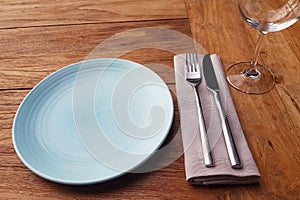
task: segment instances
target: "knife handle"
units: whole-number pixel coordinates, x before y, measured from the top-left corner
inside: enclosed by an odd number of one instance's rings
[[[219,114],[221,122],[222,128],[226,146],[227,148],[229,158],[231,163],[231,167],[234,169],[240,169],[242,168],[242,164],[240,158],[238,154],[237,148],[235,143],[234,140],[231,129],[228,122],[225,112],[224,107],[223,107],[219,92],[213,91],[212,90],[214,97],[215,101]]]
[[[201,140],[203,153],[204,161],[206,167],[213,167],[214,165],[210,147],[208,139],[205,125],[203,116],[201,110],[201,106],[198,93],[196,87],[192,87],[194,88],[195,99],[196,97],[197,110],[199,126]]]

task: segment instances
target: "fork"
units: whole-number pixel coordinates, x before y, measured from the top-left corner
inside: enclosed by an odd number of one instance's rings
[[[203,151],[204,163],[206,167],[213,167],[214,165],[209,143],[208,139],[205,125],[204,120],[202,113],[200,101],[199,96],[197,89],[197,87],[201,82],[200,62],[199,62],[197,54],[191,53],[187,53],[186,56],[185,77],[186,81],[193,87],[194,93],[196,99],[197,109],[199,127],[201,139],[202,147]]]

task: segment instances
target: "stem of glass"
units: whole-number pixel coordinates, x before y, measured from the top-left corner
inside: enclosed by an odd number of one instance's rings
[[[263,32],[259,32],[261,33],[259,36],[257,44],[256,43],[255,55],[254,59],[251,63],[251,67],[244,72],[244,75],[247,77],[254,78],[258,78],[260,77],[260,73],[257,69],[256,67],[258,63],[260,53],[262,45],[262,43],[264,36],[267,33]]]
[[[253,60],[252,64],[255,69],[258,62],[261,49],[262,45],[262,43],[265,33],[261,32],[261,34],[259,36],[258,41],[256,45],[255,53],[254,62]]]

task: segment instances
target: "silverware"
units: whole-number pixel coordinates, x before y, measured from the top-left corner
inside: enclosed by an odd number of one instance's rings
[[[212,63],[211,59],[209,54],[208,54],[204,56],[203,61],[203,68],[205,80],[206,81],[207,87],[212,93],[214,97],[215,103],[218,110],[221,122],[224,137],[226,145],[232,168],[237,169],[242,168],[242,164],[240,160],[234,139],[227,119],[220,95],[220,89],[217,80],[216,76]]]
[[[193,88],[196,100],[199,125],[201,140],[203,152],[204,162],[206,167],[213,167],[214,163],[212,157],[210,146],[209,144],[206,130],[204,120],[201,109],[201,103],[200,105],[199,95],[197,91],[197,87],[200,83],[201,81],[200,62],[199,62],[197,54],[189,53],[187,53],[186,56],[185,77],[187,81]]]

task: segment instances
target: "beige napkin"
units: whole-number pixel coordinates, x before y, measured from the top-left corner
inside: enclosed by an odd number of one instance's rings
[[[241,184],[258,183],[260,175],[254,160],[250,151],[238,118],[226,80],[220,59],[217,55],[211,55],[211,58],[220,88],[221,97],[224,107],[241,160],[243,167],[242,169],[232,169],[230,163],[220,123],[212,94],[207,88],[203,73],[202,62],[204,55],[198,55],[201,68],[202,79],[201,83],[198,87],[203,113],[213,157],[215,163],[215,167],[209,168],[205,167],[203,159],[201,140],[197,120],[197,114],[195,97],[193,92],[193,88],[186,82],[184,74],[185,62],[185,54],[178,54],[174,58],[176,85],[176,90],[178,102],[183,143],[184,151],[186,177],[188,182],[192,184],[206,185],[217,184]]]

